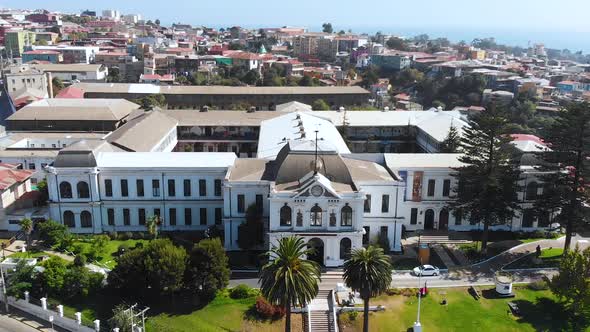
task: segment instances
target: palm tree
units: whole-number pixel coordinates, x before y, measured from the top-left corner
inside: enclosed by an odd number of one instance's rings
[[[154,215],[150,217],[149,217],[147,221],[147,226],[149,234],[154,238],[152,239],[156,239],[158,235],[158,226],[160,222],[159,216],[158,215]]]
[[[30,243],[30,235],[33,229],[33,224],[32,220],[28,218],[23,218],[19,223],[21,229],[26,236],[26,239],[27,247]]]
[[[384,253],[382,248],[370,246],[367,248],[353,249],[349,259],[345,261],[343,278],[347,286],[353,290],[359,293],[364,302],[364,315],[363,332],[369,332],[368,322],[369,302],[370,298],[380,294],[389,288],[392,280],[392,268],[389,257]]]
[[[283,306],[286,310],[285,332],[291,331],[290,321],[291,323],[291,305],[302,305],[310,302],[317,294],[319,290],[318,283],[321,277],[320,268],[316,262],[301,258],[312,253],[313,249],[308,249],[306,244],[301,237],[293,236],[280,238],[278,246],[274,246],[267,254],[270,259],[268,263],[263,266],[260,277],[261,291],[263,295],[271,304]]]

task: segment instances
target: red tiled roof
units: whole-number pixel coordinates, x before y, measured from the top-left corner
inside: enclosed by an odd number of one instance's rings
[[[32,51],[27,51],[22,54],[33,55],[37,54],[46,55],[50,55],[48,54],[55,55],[59,54],[61,53],[57,51],[47,50],[30,50]]]
[[[55,97],[56,98],[79,99],[85,98],[84,97],[84,92],[83,90],[73,86],[70,86],[66,88],[61,90]]]
[[[4,163],[0,163],[0,169],[15,169],[21,164]]]
[[[567,81],[563,81],[556,83],[559,84],[578,84],[578,82],[574,81],[569,81],[565,80]]]
[[[124,52],[100,52],[96,55],[107,56],[127,56],[128,54]]]
[[[5,169],[0,171],[0,190],[4,190],[8,188],[17,183],[20,183],[30,178],[34,171],[26,170],[21,170]]]
[[[539,144],[545,144],[542,139],[534,135],[526,134],[511,134],[510,136],[516,141],[533,141]]]

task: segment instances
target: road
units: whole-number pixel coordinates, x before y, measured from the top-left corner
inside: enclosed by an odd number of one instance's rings
[[[494,285],[494,273],[478,273],[466,270],[465,271],[441,272],[441,275],[432,277],[423,277],[422,279],[426,281],[429,287],[467,287],[473,285]],[[527,283],[542,279],[545,276],[551,277],[557,272],[554,270],[539,270],[535,271],[527,271],[511,272],[515,283]],[[414,288],[418,287],[418,278],[408,272],[394,272],[392,278],[392,287],[399,288]],[[337,283],[343,283],[341,272],[337,271],[331,271],[322,275],[321,288],[326,289],[335,287]],[[259,287],[257,278],[242,278],[230,280],[230,288],[239,284],[245,284],[251,287]]]
[[[0,314],[0,332],[26,332],[53,331],[57,331],[50,328],[44,327],[37,322],[29,319],[22,316],[18,314],[10,315]]]

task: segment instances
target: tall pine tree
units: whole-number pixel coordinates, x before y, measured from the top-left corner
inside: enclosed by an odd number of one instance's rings
[[[460,145],[461,140],[461,136],[455,126],[451,124],[448,134],[444,141],[443,141],[439,147],[439,152],[444,153],[454,153],[458,152]]]
[[[504,110],[498,109],[492,105],[488,110],[475,115],[469,119],[468,124],[464,129],[460,142],[460,147],[463,153],[459,160],[465,165],[456,169],[454,175],[459,185],[455,188],[456,200],[450,201],[449,206],[456,216],[465,215],[473,222],[483,222],[482,245],[481,250],[484,255],[487,249],[489,226],[505,224],[511,220],[518,209],[518,181],[520,173],[518,165],[519,159],[515,147],[511,144],[512,138],[507,133],[509,122],[506,117]]]
[[[544,163],[538,168],[546,173],[542,179],[544,183],[544,189],[536,203],[536,210],[540,213],[548,213],[560,211],[555,220],[565,225],[566,235],[564,250],[569,250],[571,243],[572,233],[581,229],[586,223],[588,211],[587,203],[590,196],[588,186],[590,182],[590,105],[586,103],[571,103],[559,113],[557,119],[547,132],[545,139],[552,151],[539,154]]]

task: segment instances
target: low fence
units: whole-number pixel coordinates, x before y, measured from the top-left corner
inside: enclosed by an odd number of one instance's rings
[[[56,311],[50,309],[46,298],[37,299],[29,298],[29,294],[25,291],[25,299],[20,299],[13,297],[8,297],[8,304],[13,307],[21,310],[49,323],[67,330],[69,331],[84,332],[93,332],[100,331],[100,321],[96,319],[93,323],[94,327],[90,327],[83,325],[81,312],[77,312],[74,314],[74,318],[71,318],[64,316],[64,308],[61,304],[55,306]]]

